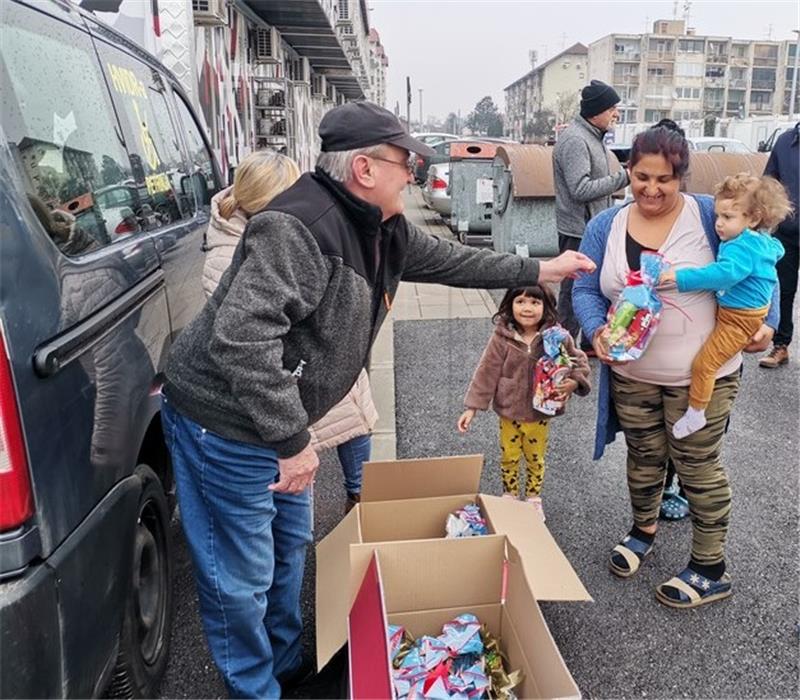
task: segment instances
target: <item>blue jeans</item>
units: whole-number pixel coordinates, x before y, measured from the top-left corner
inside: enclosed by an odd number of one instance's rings
[[[363,462],[369,461],[371,452],[371,436],[368,434],[356,437],[337,446],[337,453],[343,470],[345,487],[348,494],[357,494],[361,493]]]
[[[277,677],[291,675],[301,664],[301,620],[300,597],[307,545],[311,542],[311,503],[307,492],[296,495],[276,493],[266,488],[278,480],[278,461],[274,450],[220,437],[179,413],[164,398],[161,413],[166,442],[171,455],[183,527],[192,557],[203,624],[212,655],[232,698],[279,698],[281,689]]]

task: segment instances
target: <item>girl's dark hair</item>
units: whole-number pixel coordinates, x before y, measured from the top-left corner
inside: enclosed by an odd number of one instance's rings
[[[539,285],[528,286],[513,288],[508,290],[501,301],[497,312],[492,319],[494,323],[503,322],[516,328],[513,315],[513,302],[519,295],[541,300],[543,305],[543,311],[540,329],[558,324],[558,315],[555,296],[549,288]]]
[[[655,125],[640,133],[634,138],[629,157],[628,168],[633,168],[644,155],[661,155],[672,165],[674,177],[683,178],[688,171],[689,163],[689,150],[688,143],[685,138],[685,132],[672,119],[663,119]]]

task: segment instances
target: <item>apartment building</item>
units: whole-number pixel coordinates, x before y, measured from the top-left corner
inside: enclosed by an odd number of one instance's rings
[[[620,112],[622,123],[651,123],[667,117],[678,120],[705,119],[711,116],[722,118],[788,114],[797,43],[793,41],[750,40],[708,35],[698,35],[681,20],[657,20],[651,34],[610,34],[590,44],[588,54],[591,76],[612,84],[621,96]]]
[[[368,38],[370,51],[369,74],[369,82],[368,99],[380,105],[385,107],[386,95],[386,73],[388,66],[388,58],[381,43],[379,34],[376,29],[370,27]]]
[[[529,135],[527,127],[537,113],[547,108],[563,120],[571,118],[578,109],[580,89],[589,82],[588,57],[588,48],[581,43],[577,43],[538,66],[534,66],[530,71],[504,89],[506,114],[505,123],[506,135],[518,141],[524,141]]]

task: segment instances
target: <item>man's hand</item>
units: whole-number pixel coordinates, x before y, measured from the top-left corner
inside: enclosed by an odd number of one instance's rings
[[[570,278],[575,279],[582,273],[589,273],[594,271],[596,267],[595,263],[587,256],[577,251],[566,251],[557,257],[550,260],[540,262],[538,283],[560,282],[563,278]]]
[[[766,324],[762,324],[758,331],[751,337],[748,345],[744,348],[744,352],[752,353],[761,352],[767,349],[770,345],[774,336],[775,330]]]
[[[300,493],[313,483],[316,471],[319,465],[319,460],[317,454],[309,443],[301,452],[291,458],[278,459],[279,473],[279,481],[267,487],[272,491],[295,494]]]

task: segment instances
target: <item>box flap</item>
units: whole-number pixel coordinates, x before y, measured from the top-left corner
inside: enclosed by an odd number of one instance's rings
[[[374,551],[379,551],[387,614],[410,611],[486,604],[500,602],[502,595],[503,565],[505,558],[506,536],[490,535],[484,537],[426,540],[355,545],[351,546],[351,591],[358,588]]]
[[[538,518],[530,505],[520,501],[481,494],[480,499],[484,512],[495,533],[506,535],[518,552],[533,595],[539,600],[560,601],[586,601],[592,599],[567,559],[544,524]]]
[[[374,553],[355,598],[348,618],[349,650],[350,697],[354,699],[390,699],[394,697],[388,641],[388,625],[383,601],[384,596],[377,553]]]
[[[484,459],[483,455],[466,455],[446,457],[368,462],[363,465],[363,477],[361,497],[362,502],[456,495],[464,493],[477,493]]]
[[[509,616],[503,621],[512,627],[513,631],[526,653],[527,661],[530,666],[531,676],[527,681],[535,685],[536,698],[580,698],[580,692],[560,653],[538,605],[532,595],[517,550],[509,544],[507,571],[507,593],[505,606]],[[527,697],[533,696],[529,687]],[[503,635],[508,637],[508,632],[504,630]]]
[[[350,545],[361,541],[360,530],[359,509],[357,505],[316,547],[316,642],[318,670],[323,668],[333,656],[347,641],[347,616],[350,609]]]

